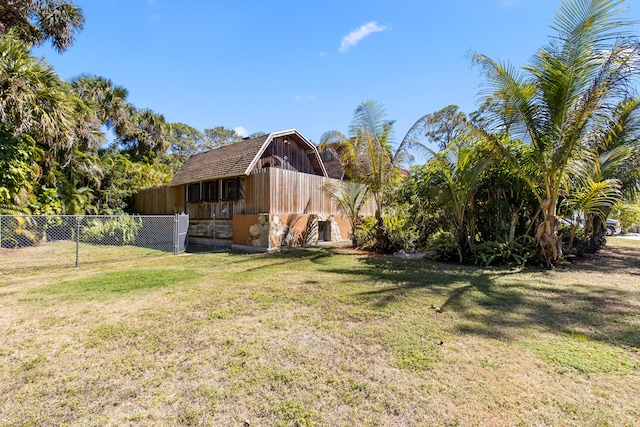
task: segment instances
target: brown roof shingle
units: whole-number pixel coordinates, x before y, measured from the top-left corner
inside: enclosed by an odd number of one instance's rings
[[[188,159],[181,169],[177,171],[169,185],[173,186],[221,178],[237,176],[243,175],[265,142],[269,137],[269,135],[263,135],[258,137],[248,139],[229,145],[217,148],[201,153],[194,155]]]

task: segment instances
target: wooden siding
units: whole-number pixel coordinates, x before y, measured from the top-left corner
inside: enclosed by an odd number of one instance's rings
[[[147,215],[161,215],[182,213],[185,212],[185,186],[173,187],[165,187],[158,187],[141,190],[134,196],[134,208],[136,213]]]
[[[266,149],[257,163],[254,169],[273,168],[277,168],[301,172],[309,174],[318,174],[313,165],[304,147],[300,145],[294,140],[293,135],[274,138]],[[287,143],[283,143],[286,139]]]
[[[339,180],[327,178],[317,175],[313,175],[275,168],[255,170],[248,178],[246,182],[245,194],[246,198],[245,213],[249,214],[262,213],[285,214],[339,214],[343,213],[339,208],[336,203],[323,189],[326,182],[339,182]],[[374,215],[373,205],[369,204],[362,211],[363,215]]]
[[[187,213],[191,219],[212,219],[214,214],[216,219],[230,219],[233,215],[245,213],[245,200],[240,200],[238,201],[208,202],[194,203],[187,203]]]
[[[255,170],[245,181],[244,193],[245,199],[245,214],[249,214],[268,213],[270,208],[270,200],[271,187],[269,179],[269,176],[271,168]]]
[[[194,220],[212,219],[213,213],[217,219],[231,218],[237,214],[257,214],[262,213],[285,214],[325,214],[334,215],[344,213],[323,189],[326,182],[340,182],[338,180],[310,174],[276,168],[257,169],[249,177],[241,178],[241,189],[244,199],[232,201],[185,203],[185,186],[161,187],[142,190],[134,197],[135,212],[142,214],[172,214],[185,212]],[[374,203],[370,203],[360,212],[364,216],[373,216],[375,212]],[[227,213],[222,212],[226,209]]]

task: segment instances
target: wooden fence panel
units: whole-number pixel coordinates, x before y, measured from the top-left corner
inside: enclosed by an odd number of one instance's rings
[[[184,186],[172,187],[165,186],[163,187],[158,187],[141,190],[134,196],[134,208],[136,213],[150,215],[176,214],[185,212],[185,194]]]

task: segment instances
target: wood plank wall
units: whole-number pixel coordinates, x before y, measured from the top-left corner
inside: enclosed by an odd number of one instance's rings
[[[146,215],[157,215],[176,214],[185,212],[185,186],[170,187],[165,186],[163,187],[158,187],[141,190],[134,196],[134,208],[136,213]]]
[[[188,213],[191,219],[211,219],[213,214],[219,219],[230,218],[235,214],[254,214],[263,213],[286,214],[343,214],[335,202],[323,190],[325,182],[340,182],[338,180],[310,174],[276,168],[258,169],[242,181],[245,199],[237,201],[228,201],[213,203],[189,203],[185,208],[185,186],[167,187],[160,187],[142,190],[134,196],[134,208],[137,213],[150,215],[163,214]],[[373,203],[369,203],[362,211],[363,216],[372,216],[376,212]],[[226,209],[227,213],[222,212]]]
[[[189,215],[190,219],[212,219],[214,213],[216,219],[230,219],[235,214],[243,214],[245,210],[245,200],[240,200],[238,201],[210,202],[192,203],[187,204],[187,212]]]
[[[289,170],[297,171],[305,173],[314,174],[315,172],[313,165],[304,147],[294,141],[293,135],[289,136],[275,138],[265,151],[256,165],[256,169],[267,168],[264,166],[268,163],[272,167]],[[284,143],[285,139],[288,143]]]
[[[342,214],[335,201],[324,191],[324,183],[329,182],[339,182],[339,180],[327,178],[317,175],[313,175],[275,168],[255,170],[246,181],[246,200],[245,213],[250,214],[260,213],[289,214]],[[362,215],[373,215],[375,210],[371,202],[362,211]]]
[[[269,178],[269,170],[272,168],[267,168],[263,169],[257,169],[245,179],[244,191],[245,199],[245,214],[249,214],[268,213],[270,208],[270,196],[271,188]]]

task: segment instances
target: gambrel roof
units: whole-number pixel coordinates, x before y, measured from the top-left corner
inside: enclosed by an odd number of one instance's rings
[[[229,145],[217,148],[191,156],[174,176],[169,186],[181,185],[216,179],[235,177],[250,174],[269,145],[275,138],[284,137],[290,138],[296,143],[303,147],[317,174],[327,177],[327,173],[316,146],[309,141],[296,130],[292,129],[251,138]]]

